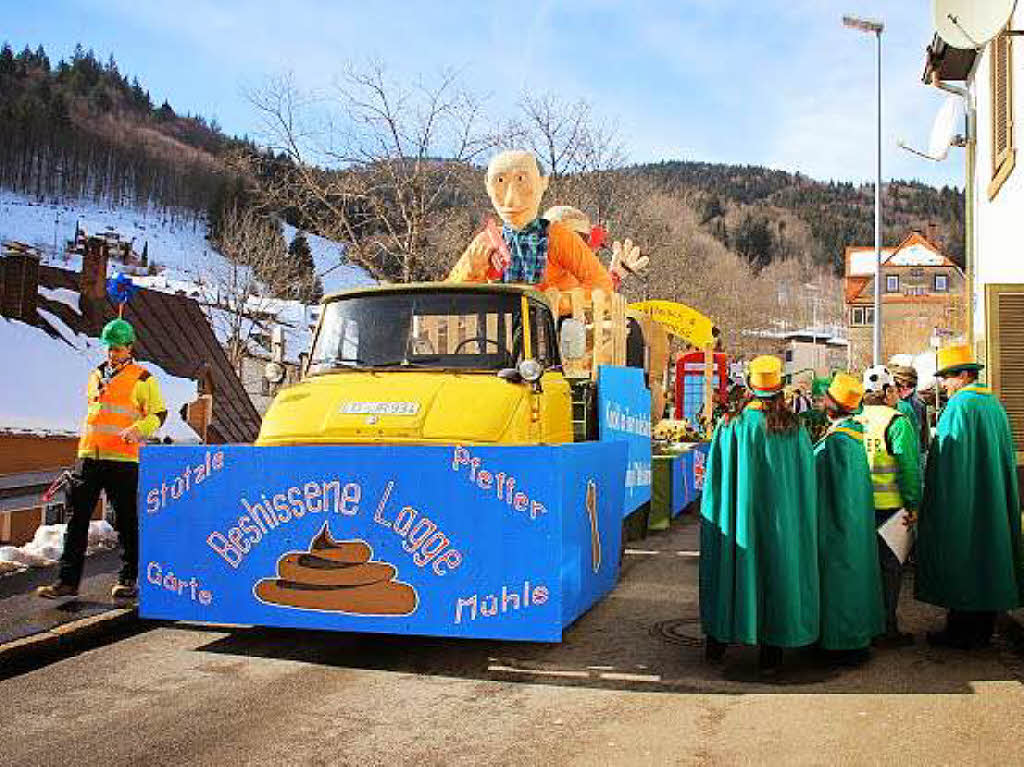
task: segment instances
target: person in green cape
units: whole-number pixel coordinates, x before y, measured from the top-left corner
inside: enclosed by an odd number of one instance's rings
[[[822,649],[837,652],[837,660],[850,663],[866,660],[872,639],[885,631],[882,587],[876,541],[873,488],[864,445],[864,427],[851,417],[860,409],[864,388],[857,379],[845,373],[837,373],[825,395],[825,411],[831,423],[824,436],[814,447],[817,482],[817,499],[821,593],[821,632],[819,644]]]
[[[796,415],[787,408],[783,396],[780,359],[763,355],[750,363],[747,403],[738,414],[725,418],[715,432],[707,459],[701,510],[700,611],[706,639],[706,659],[720,663],[729,644],[759,645],[762,672],[776,674],[782,663],[782,648],[810,645],[819,638],[818,531],[815,506],[816,490],[811,442]]]
[[[824,435],[829,425],[824,408],[824,398],[832,379],[825,377],[815,377],[811,384],[811,393],[812,407],[800,414],[803,423],[813,443],[821,439]]]
[[[1022,562],[1021,511],[1016,471],[1015,450],[1007,413],[988,387],[978,385],[978,372],[984,367],[977,363],[968,344],[939,350],[937,375],[949,397],[929,451],[924,496],[918,525],[916,599],[948,609],[945,629],[927,634],[930,644],[969,649],[989,644],[998,612],[1021,607],[1024,590],[1024,566]]]

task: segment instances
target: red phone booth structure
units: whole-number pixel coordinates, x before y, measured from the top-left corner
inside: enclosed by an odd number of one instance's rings
[[[675,378],[675,405],[674,418],[679,419],[684,418],[693,423],[705,407],[705,394],[707,367],[707,353],[695,350],[680,356],[676,361]],[[717,392],[724,403],[727,393],[729,380],[728,375],[729,363],[727,354],[714,352],[711,356],[711,390]]]

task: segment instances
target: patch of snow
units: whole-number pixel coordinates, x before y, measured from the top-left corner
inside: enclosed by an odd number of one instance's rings
[[[38,288],[38,293],[49,300],[63,304],[69,307],[77,314],[81,314],[79,303],[80,294],[76,291],[74,291],[64,288],[50,288],[40,285]]]
[[[849,276],[873,276],[875,268],[875,252],[873,247],[859,248],[851,251],[849,257]],[[881,250],[881,257],[884,264],[894,251],[894,247],[883,247]]]
[[[77,333],[68,326],[58,317],[45,309],[37,308],[37,312],[53,329],[57,331],[68,344],[77,350],[81,348],[82,339],[87,339],[87,337]]]
[[[6,546],[0,547],[0,563],[9,563],[20,568],[49,566],[58,561],[62,553],[66,524],[40,525],[36,530],[32,541],[20,547]],[[118,544],[118,532],[105,520],[91,520],[89,525],[86,555],[91,554],[100,549],[113,548]]]
[[[938,253],[929,247],[916,243],[898,251],[886,260],[886,264],[892,266],[941,266],[945,264],[945,259]]]
[[[328,294],[363,285],[373,285],[377,283],[365,270],[348,262],[345,253],[345,248],[342,244],[311,233],[304,232],[313,258],[317,276],[321,279],[325,294]],[[290,245],[299,230],[287,223],[282,224],[284,237]]]
[[[66,243],[74,238],[76,224],[80,224],[90,235],[113,229],[140,255],[148,242],[148,261],[164,269],[170,278],[190,281],[199,279],[213,267],[226,265],[227,261],[214,250],[206,238],[207,224],[204,217],[196,218],[188,211],[176,219],[161,212],[116,207],[81,199],[71,199],[59,202],[38,202],[33,197],[0,190],[0,240],[12,239],[36,246],[43,255],[43,264],[81,271],[81,258],[64,254]],[[133,269],[112,260],[108,265],[108,276]]]

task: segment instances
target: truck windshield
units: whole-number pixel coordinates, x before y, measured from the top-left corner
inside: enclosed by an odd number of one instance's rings
[[[497,370],[513,366],[522,356],[522,325],[521,296],[510,293],[478,293],[463,291],[411,292],[361,295],[338,299],[325,306],[308,369],[313,376],[342,369],[393,367],[436,368],[457,368],[479,370]]]

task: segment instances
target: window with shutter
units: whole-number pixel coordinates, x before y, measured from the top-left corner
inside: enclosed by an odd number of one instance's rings
[[[987,347],[988,381],[994,392],[1000,399],[1008,414],[1015,443],[1018,450],[1018,464],[1024,457],[1024,382],[1024,284],[990,284],[986,286]]]
[[[1012,85],[1012,38],[1008,31],[1003,31],[990,42],[990,68],[992,163],[992,179],[987,191],[990,199],[994,197],[1014,167],[1015,153],[1013,137]]]

